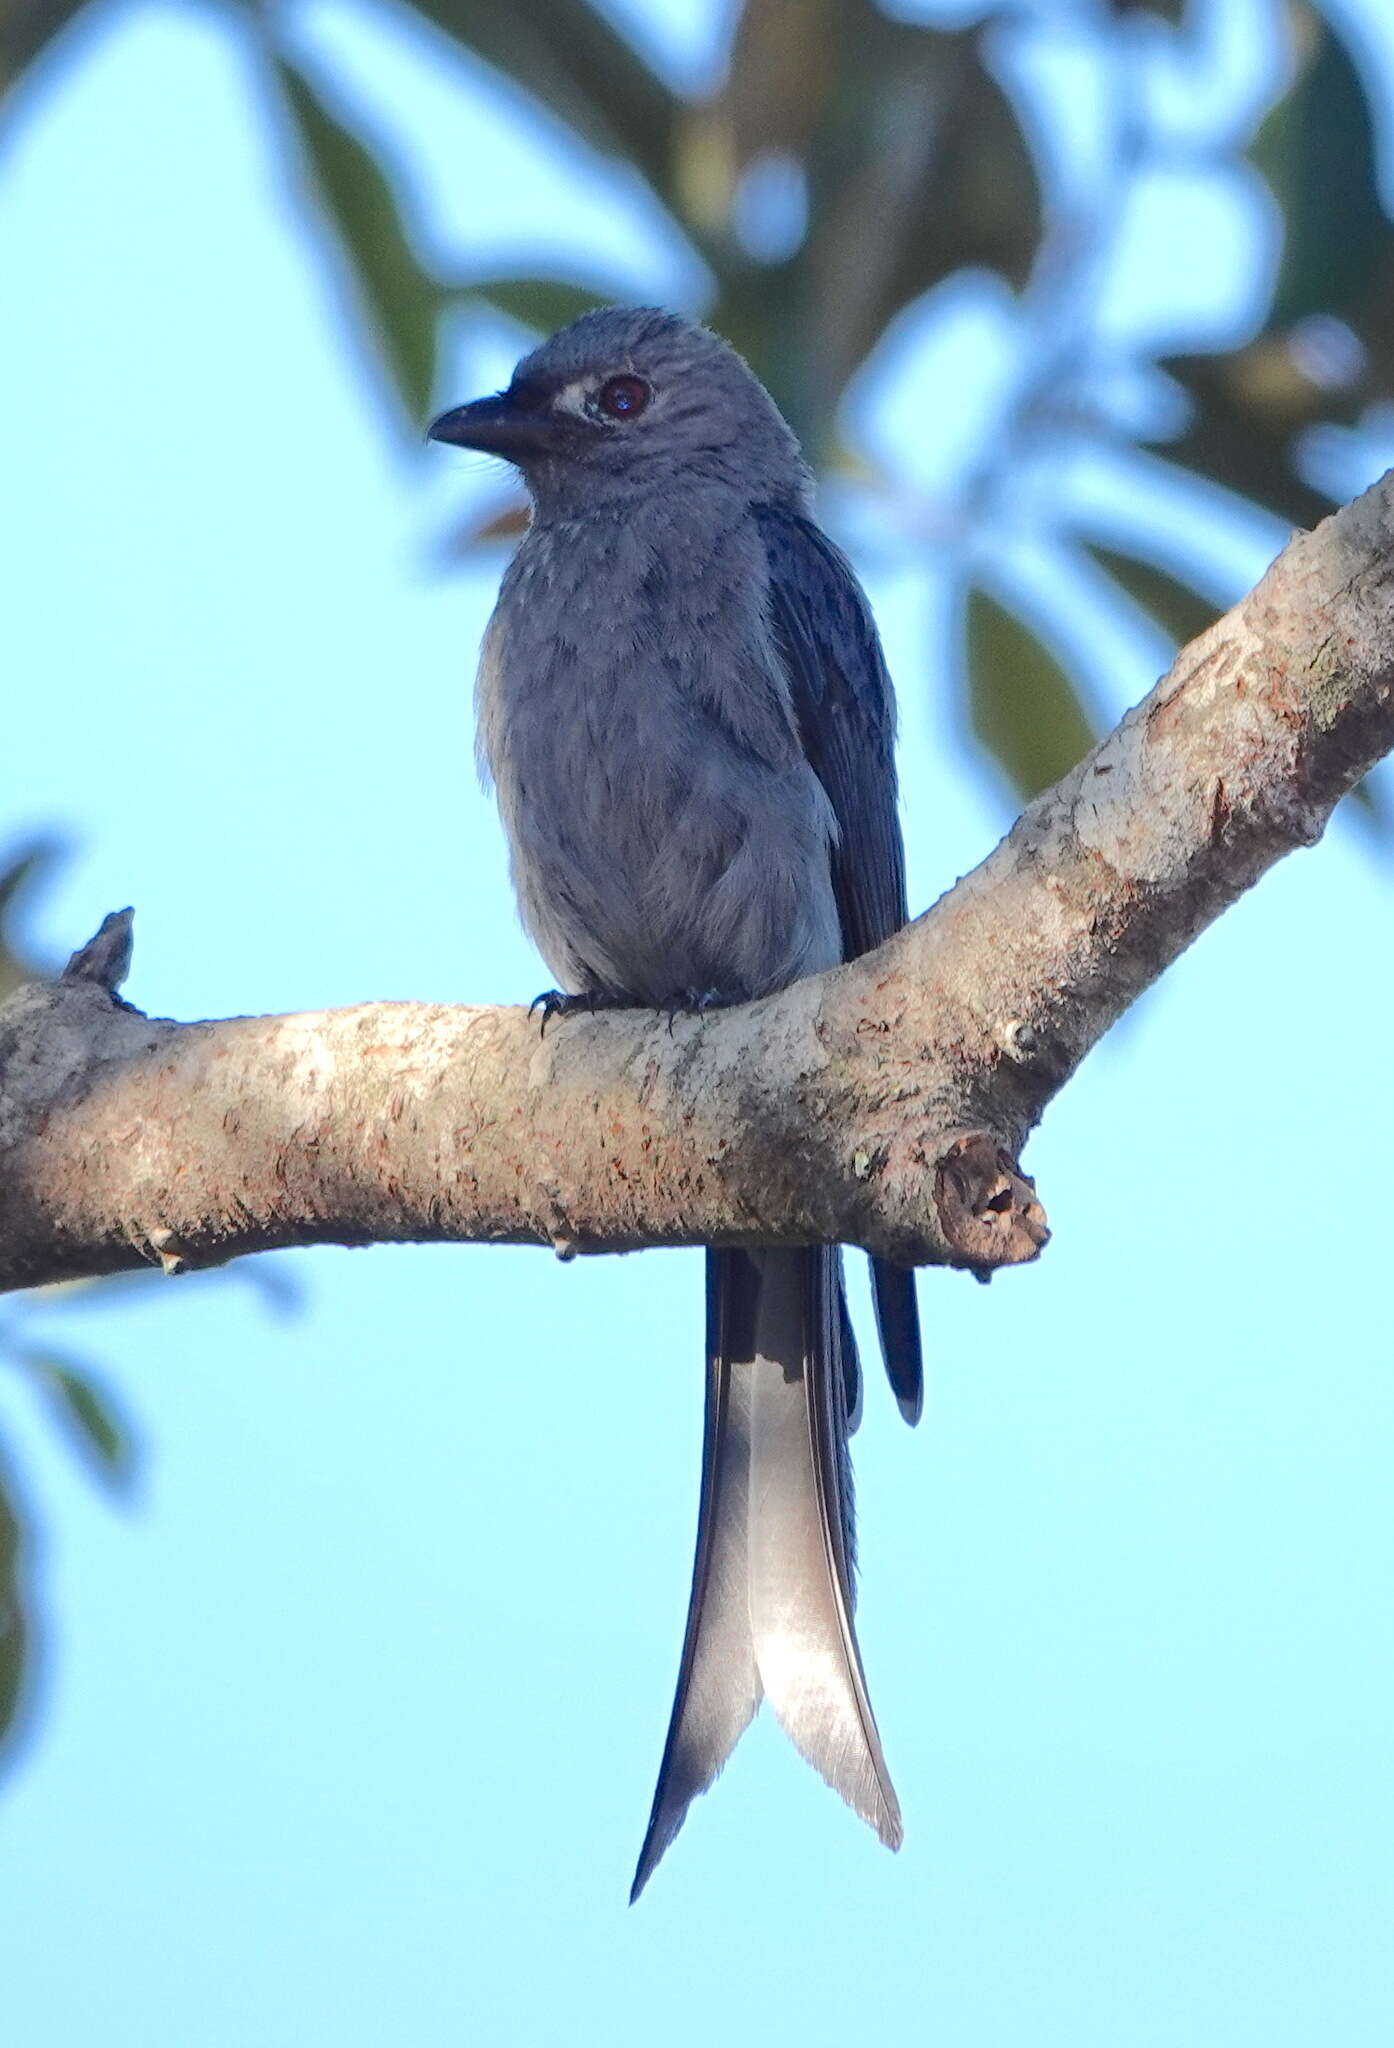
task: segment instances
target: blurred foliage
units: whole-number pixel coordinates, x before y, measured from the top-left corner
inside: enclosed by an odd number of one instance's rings
[[[102,1481],[118,1491],[128,1487],[135,1465],[135,1437],[112,1391],[97,1380],[86,1366],[47,1347],[20,1345],[12,1357],[29,1375],[44,1396],[50,1412],[70,1443]]]
[[[349,130],[326,103],[304,72],[286,57],[275,59],[274,74],[283,92],[287,114],[301,146],[308,192],[337,244],[345,267],[356,288],[361,320],[376,345],[409,420],[420,421],[427,416],[436,378],[436,338],[442,292],[421,266],[404,224],[397,186],[372,151]]]
[[[70,1325],[73,1310],[99,1308],[103,1314],[162,1295],[170,1283],[153,1270],[97,1281],[72,1282],[0,1298],[0,1387],[26,1389],[39,1414],[53,1425],[85,1467],[117,1500],[129,1497],[140,1465],[138,1436],[120,1398],[98,1370],[68,1342],[55,1341],[52,1330]],[[32,1693],[35,1649],[41,1633],[35,1621],[34,1559],[38,1551],[38,1517],[0,1443],[0,1763],[17,1749],[25,1701]],[[23,903],[52,878],[65,850],[57,839],[46,837],[0,855],[0,1002],[22,984],[56,974],[57,964],[41,960],[22,936]],[[288,1313],[299,1301],[294,1281],[274,1260],[244,1260],[228,1270],[185,1276],[179,1283],[181,1296],[192,1287],[248,1285],[267,1308]]]
[[[1117,0],[1044,9],[988,0],[968,27],[895,19],[872,0],[733,0],[722,75],[702,93],[675,90],[597,0],[396,0],[386,11],[429,28],[541,109],[578,148],[618,161],[644,181],[708,274],[703,316],[738,345],[770,388],[821,471],[881,500],[893,522],[907,499],[851,442],[846,397],[897,322],[943,280],[966,271],[994,274],[1011,297],[1022,336],[1015,387],[952,501],[913,509],[914,528],[938,536],[961,591],[963,725],[1018,796],[1030,796],[1069,769],[1096,733],[1079,670],[1080,633],[1061,632],[1038,588],[1014,582],[1015,495],[1020,479],[1070,451],[1127,451],[1152,441],[1173,477],[1246,501],[1287,525],[1310,526],[1331,508],[1310,457],[1314,434],[1359,429],[1373,407],[1394,401],[1394,230],[1379,192],[1376,127],[1383,113],[1338,25],[1307,0],[1272,0],[1271,29],[1291,50],[1283,89],[1256,126],[1190,145],[1189,166],[1261,177],[1273,199],[1279,240],[1270,291],[1242,339],[1221,347],[1202,334],[1160,359],[1111,347],[1100,330],[1099,291],[1135,184],[1176,161],[1176,143],[1137,86],[1139,58],[1160,52],[1183,75],[1208,11],[1188,0]],[[399,428],[417,438],[439,390],[446,317],[464,307],[543,333],[610,296],[601,263],[579,247],[569,274],[487,274],[435,264],[425,255],[412,185],[386,143],[387,112],[362,105],[298,43],[295,6],[232,0],[225,18],[258,60],[288,153],[293,191],[349,300]],[[89,1366],[49,1340],[48,1324],[82,1289],[49,1290],[0,1316],[0,1368],[24,1383],[107,1485],[130,1485],[135,1443],[118,1404]],[[1216,616],[1214,571],[1180,518],[1153,541],[1087,526],[1058,505],[1057,538],[1087,554],[1114,609],[1182,643]],[[1087,204],[1069,184],[1040,99],[1062,88],[1011,59],[1012,36],[1053,21],[1089,44],[1111,126]],[[0,1738],[25,1693],[34,1520],[0,1461]],[[116,0],[0,0],[0,99],[79,15],[97,16]],[[37,971],[14,937],[11,910],[56,856],[44,843],[0,863],[0,998]],[[1119,369],[1174,395],[1180,410],[1161,427],[1118,411],[1106,391]],[[464,546],[512,538],[522,527],[517,505],[493,506],[473,521]],[[101,1287],[104,1302],[165,1284],[140,1276]],[[259,1262],[235,1271],[268,1289],[279,1284]]]
[[[1290,8],[1295,70],[1291,85],[1263,122],[1248,155],[1269,186],[1282,214],[1283,242],[1272,295],[1260,332],[1229,353],[1180,355],[1165,364],[1195,402],[1191,421],[1170,452],[1180,464],[1257,502],[1294,526],[1309,527],[1331,510],[1331,501],[1304,476],[1300,463],[1302,434],[1323,424],[1355,425],[1372,403],[1394,397],[1394,232],[1380,196],[1373,110],[1351,53],[1332,26],[1306,4]]]
[[[0,1299],[0,1394],[25,1397],[36,1418],[51,1425],[82,1465],[118,1504],[132,1499],[141,1466],[139,1434],[118,1392],[72,1341],[75,1316],[99,1311],[102,1317],[164,1297],[171,1282],[153,1270],[97,1281],[68,1282]],[[0,1438],[0,1766],[12,1755],[22,1730],[24,1701],[33,1693],[35,1649],[43,1634],[38,1624],[34,1561],[40,1552],[38,1508],[21,1487]],[[193,1290],[239,1286],[251,1289],[264,1308],[284,1315],[299,1306],[299,1291],[292,1276],[272,1258],[243,1259],[227,1269],[186,1275],[177,1282],[181,1298]]]
[[[0,1457],[0,1761],[12,1753],[18,1732],[30,1661],[32,1627],[28,1613],[27,1560],[18,1485],[6,1462]]]
[[[1167,160],[1173,141],[1139,106],[1129,67],[1144,46],[1184,62],[1204,10],[1183,0],[1111,0],[1109,7],[1062,6],[1070,31],[1091,30],[1099,75],[1116,80],[1114,132],[1093,212],[1065,194],[1058,150],[1044,146],[1039,84],[1003,58],[1004,38],[1029,16],[1012,0],[987,0],[977,22],[952,28],[893,17],[873,0],[744,0],[733,7],[722,76],[702,94],[677,91],[597,0],[397,0],[396,12],[424,23],[531,100],[583,148],[623,162],[647,183],[710,276],[703,315],[747,354],[825,473],[856,468],[842,425],[847,391],[901,314],[951,274],[992,271],[1013,290],[1028,336],[1022,385],[966,501],[940,510],[963,570],[965,723],[1019,796],[1034,794],[1094,732],[1074,658],[1060,655],[1038,607],[1013,601],[1010,551],[995,544],[1012,472],[1052,433],[1103,446],[1128,435],[1090,384],[1092,371],[1113,367],[1091,330],[1091,299],[1129,183]],[[1310,526],[1331,507],[1303,455],[1311,429],[1357,426],[1373,403],[1394,398],[1394,231],[1378,190],[1375,112],[1351,48],[1309,0],[1273,1],[1272,28],[1291,46],[1290,78],[1247,142],[1247,161],[1273,192],[1283,236],[1268,306],[1239,345],[1182,351],[1143,366],[1185,398],[1185,420],[1158,436],[1178,471],[1246,499],[1289,525]],[[383,143],[377,111],[351,105],[332,78],[291,49],[296,9],[247,2],[233,11],[261,52],[298,168],[294,183],[350,294],[402,426],[417,435],[439,391],[444,315],[464,303],[545,332],[608,296],[606,278],[581,248],[573,275],[448,275],[422,255],[409,186]],[[1137,605],[1175,641],[1191,634],[1215,609],[1188,581],[1173,544],[1162,561],[1138,541],[1081,535],[1124,609]],[[0,21],[0,89],[18,75],[89,1],[14,0]],[[482,513],[461,544],[512,537],[519,517],[497,504]],[[1239,165],[1247,139],[1237,132],[1192,152],[1216,170]],[[983,598],[973,553],[991,538],[993,599]]]
[[[1002,766],[1016,787],[1035,790],[1047,788],[1069,771],[1093,743],[1093,731],[1061,662],[1029,623],[980,588],[974,588],[967,598],[967,642],[971,724],[975,735]],[[1028,723],[1014,715],[1021,692],[1029,692],[1036,707],[1036,716]]]
[[[17,914],[26,893],[50,877],[61,857],[62,847],[56,839],[39,839],[0,856],[0,1002],[24,982],[34,980],[47,971],[25,948],[16,928]]]
[[[1184,581],[1159,564],[1140,560],[1098,542],[1085,542],[1088,553],[1157,624],[1174,644],[1181,645],[1198,636],[1219,616],[1219,608],[1190,588]]]
[[[43,1347],[14,1340],[25,1315],[0,1320],[0,1369],[29,1382],[60,1431],[90,1471],[115,1493],[125,1492],[134,1471],[135,1441],[116,1396],[83,1363]],[[37,1519],[10,1463],[0,1447],[0,1762],[6,1761],[18,1743],[24,1703],[32,1692],[37,1639],[33,1561],[37,1547]]]
[[[31,1647],[26,1546],[23,1533],[27,1520],[14,1475],[0,1454],[0,1758],[13,1750]],[[0,1001],[39,971],[34,963],[24,958],[14,926],[15,903],[57,852],[56,846],[40,842],[0,860]]]
[[[32,62],[87,4],[89,0],[8,0],[0,10],[0,94],[6,92]]]

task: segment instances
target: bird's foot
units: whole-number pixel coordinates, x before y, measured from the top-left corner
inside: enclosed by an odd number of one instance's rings
[[[675,1020],[679,1016],[704,1016],[710,1011],[732,1006],[741,999],[718,990],[689,988],[677,991],[661,1006],[666,1015],[669,1035],[672,1035]]]
[[[529,1014],[541,1010],[540,1035],[544,1035],[548,1024],[554,1018],[566,1019],[578,1015],[593,1015],[602,1010],[617,1010],[637,1007],[632,998],[611,992],[595,991],[572,993],[552,989],[539,994],[529,1006]]]

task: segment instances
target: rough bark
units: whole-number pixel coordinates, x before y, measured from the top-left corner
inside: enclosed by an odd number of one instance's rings
[[[27,986],[0,1008],[0,1288],[158,1262],[173,1271],[275,1246],[405,1240],[545,1242],[566,1253],[664,1244],[847,1241],[910,1263],[952,1263],[981,1273],[1034,1257],[1047,1237],[1043,1213],[1016,1161],[1027,1133],[1100,1035],[1185,946],[1283,853],[1315,842],[1338,799],[1394,742],[1394,476],[1285,549],[1253,594],[1181,654],[1159,686],[1061,783],[1033,804],[984,863],[877,954],[740,1010],[669,1020],[640,1011],[540,1024],[524,1011],[376,1004],[334,1013],[189,1024],[148,1020],[113,995],[129,958],[129,918],[112,918],[57,982]]]

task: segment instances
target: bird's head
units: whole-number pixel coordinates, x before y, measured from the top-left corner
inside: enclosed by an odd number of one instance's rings
[[[519,363],[507,390],[446,412],[428,429],[431,438],[504,458],[520,469],[540,516],[573,516],[617,499],[630,501],[650,490],[679,489],[704,477],[719,481],[750,498],[806,498],[810,480],[793,435],[764,387],[733,348],[710,331],[658,309],[607,308],[588,313],[555,334]]]

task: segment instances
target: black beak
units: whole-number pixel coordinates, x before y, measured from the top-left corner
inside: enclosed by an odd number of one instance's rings
[[[547,447],[553,437],[552,424],[544,413],[522,409],[507,391],[460,406],[439,416],[429,427],[427,438],[519,462]]]

